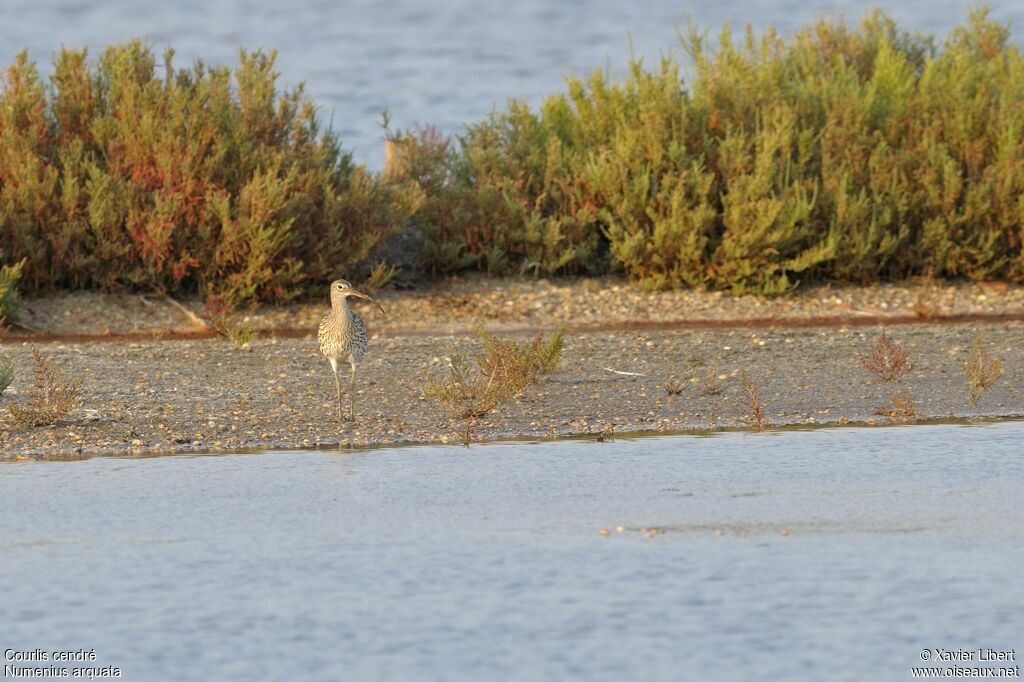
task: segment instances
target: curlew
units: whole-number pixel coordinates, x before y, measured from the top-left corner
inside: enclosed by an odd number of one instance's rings
[[[371,297],[353,288],[348,281],[338,279],[330,285],[331,310],[321,321],[318,332],[318,339],[320,351],[330,362],[336,381],[339,419],[343,418],[343,411],[341,395],[341,381],[338,371],[339,362],[347,361],[351,365],[349,421],[354,420],[355,380],[357,365],[363,357],[368,347],[368,336],[362,318],[350,308],[347,301],[348,297],[353,296],[369,300],[384,314],[383,308]]]

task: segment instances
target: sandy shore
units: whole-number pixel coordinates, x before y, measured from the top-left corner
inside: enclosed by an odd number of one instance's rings
[[[220,338],[156,338],[157,334],[197,332],[196,323],[173,305],[133,297],[71,296],[30,302],[25,324],[45,334],[140,333],[131,339],[44,340],[17,329],[0,346],[0,356],[13,357],[19,374],[0,400],[0,454],[7,457],[118,453],[150,453],[342,444],[367,445],[458,440],[463,425],[420,393],[427,376],[442,376],[453,353],[476,354],[480,343],[468,332],[480,318],[493,330],[525,330],[570,324],[561,369],[476,423],[474,438],[535,437],[727,428],[745,425],[739,374],[746,371],[767,407],[767,417],[775,426],[857,422],[888,423],[896,418],[875,413],[890,407],[889,396],[900,390],[913,394],[918,419],[957,417],[1011,417],[1024,415],[1024,322],[1014,320],[900,324],[888,330],[912,354],[913,371],[897,384],[881,382],[858,363],[878,335],[877,319],[888,316],[905,322],[949,315],[1012,315],[1024,312],[1022,289],[1002,286],[902,287],[809,291],[782,299],[733,298],[690,292],[651,294],[611,280],[555,281],[450,282],[433,290],[381,294],[388,318],[366,316],[374,338],[360,374],[356,423],[338,422],[330,367],[318,354],[311,330],[324,306],[302,305],[251,313],[250,322],[264,329],[291,329],[291,336],[259,338],[243,350]],[[30,347],[34,342],[65,373],[85,378],[83,399],[68,417],[53,427],[15,428],[4,404],[25,399],[32,382]],[[1003,375],[974,408],[969,406],[962,365],[979,331],[989,349],[1004,359]],[[730,327],[701,328],[688,324],[702,320],[730,320]],[[674,378],[683,392],[670,396],[663,385]],[[836,324],[798,326],[822,317],[837,318]],[[870,318],[870,326],[843,323],[860,317]],[[722,384],[718,392],[707,391],[710,383]],[[305,326],[310,335],[295,336]],[[664,328],[644,327],[658,321]]]

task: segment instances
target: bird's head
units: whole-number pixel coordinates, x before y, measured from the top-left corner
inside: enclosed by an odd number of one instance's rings
[[[341,279],[333,281],[330,287],[330,295],[333,308],[337,307],[349,297],[358,297],[369,301],[379,308],[382,314],[385,314],[382,306],[369,296],[357,290],[347,280]]]

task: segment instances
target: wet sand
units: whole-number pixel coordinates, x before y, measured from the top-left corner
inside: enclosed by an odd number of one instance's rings
[[[767,306],[799,308],[796,314],[776,319],[776,326],[745,327],[739,312],[752,301],[703,294],[719,302],[719,319],[733,320],[730,328],[642,328],[652,320],[619,313],[607,320],[620,328],[569,331],[560,369],[472,425],[472,438],[543,437],[589,434],[606,438],[619,434],[747,427],[740,376],[746,372],[766,407],[766,417],[774,427],[830,423],[880,423],[949,418],[1014,417],[1024,415],[1024,322],[917,323],[889,327],[889,332],[911,355],[913,370],[898,383],[882,382],[860,366],[859,355],[870,352],[878,327],[844,325],[800,326],[820,310],[799,297],[762,302]],[[383,294],[390,322],[367,315],[373,340],[357,381],[356,423],[338,421],[333,377],[312,335],[260,338],[241,349],[224,339],[34,340],[13,334],[0,347],[0,354],[14,357],[19,374],[0,400],[0,454],[9,457],[72,456],[80,454],[169,452],[459,441],[466,425],[420,393],[428,376],[442,377],[453,354],[475,355],[480,347],[469,323],[444,330],[411,327],[401,334],[400,321],[414,318],[416,294]],[[64,420],[52,427],[17,428],[7,414],[6,403],[25,399],[32,380],[30,348],[33,342],[65,373],[85,378],[82,401]],[[1003,375],[974,408],[970,406],[963,364],[979,331],[990,351],[1004,359]],[[890,396],[902,390],[913,394],[917,414],[910,418],[886,416]],[[520,310],[499,320],[482,316],[489,329],[530,329],[535,319]],[[652,295],[628,288],[624,299],[644,302]],[[674,379],[682,392],[670,396],[663,385]],[[295,320],[306,314],[300,306],[284,312]],[[418,316],[428,322],[442,304]],[[573,294],[585,299],[587,289],[577,284]],[[999,310],[1013,312],[1006,301]]]

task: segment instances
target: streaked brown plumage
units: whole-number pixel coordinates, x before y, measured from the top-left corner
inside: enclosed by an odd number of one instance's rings
[[[335,280],[330,287],[331,310],[321,321],[318,332],[318,340],[321,353],[326,356],[330,363],[335,376],[336,382],[339,418],[343,418],[343,411],[341,399],[341,381],[338,371],[338,363],[345,361],[351,365],[350,389],[350,406],[349,421],[354,419],[355,378],[357,365],[362,359],[368,349],[368,338],[365,325],[361,317],[350,308],[347,301],[348,296],[355,296],[371,301],[384,313],[383,308],[372,298],[354,289],[347,280]]]

